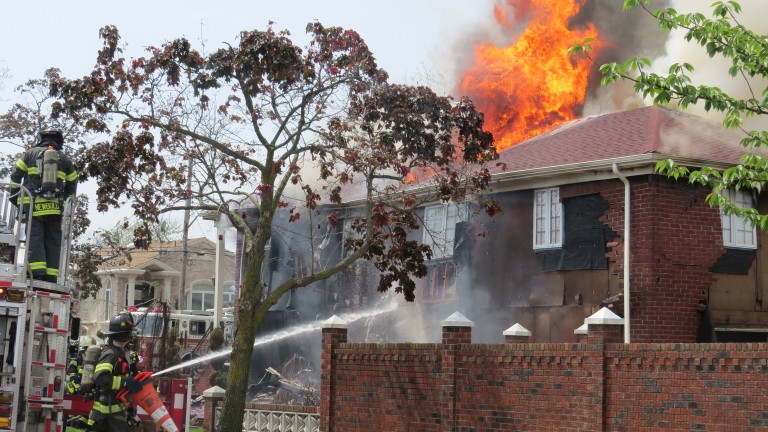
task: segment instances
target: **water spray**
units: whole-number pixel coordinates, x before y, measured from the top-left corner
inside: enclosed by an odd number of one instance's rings
[[[256,347],[320,329],[322,325],[322,321],[316,321],[308,323],[297,325],[256,339],[253,346]],[[153,376],[158,376],[176,370],[185,368],[195,364],[207,361],[228,355],[232,352],[232,348],[221,350],[175,365],[153,374]],[[343,314],[339,317],[348,322],[353,322],[363,318],[369,318],[392,311],[397,307],[396,301],[392,301],[382,307],[354,313]]]

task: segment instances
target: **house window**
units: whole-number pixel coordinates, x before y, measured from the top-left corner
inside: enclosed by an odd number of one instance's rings
[[[197,283],[192,286],[190,309],[195,310],[204,310],[213,309],[215,306],[215,289],[213,285],[208,283]],[[233,307],[236,299],[236,296],[234,283],[231,283],[223,287],[222,294],[222,307]]]
[[[748,249],[757,249],[757,244],[756,228],[750,222],[737,215],[727,215],[721,210],[721,216],[723,232],[723,243],[725,247]],[[750,209],[754,207],[751,194],[742,190],[731,189],[722,192],[737,206],[742,209]]]
[[[236,295],[234,283],[225,286],[223,290],[222,297],[223,295],[222,307],[226,308],[229,307],[233,307],[235,303],[236,299]]]
[[[214,308],[214,285],[202,283],[204,284],[197,284],[193,285],[191,295],[191,301],[190,305],[192,310],[205,310]]]
[[[559,188],[535,190],[534,209],[534,222],[533,245],[534,249],[560,248],[562,245],[562,206],[559,195]]]
[[[451,203],[426,207],[424,213],[424,228],[423,243],[430,246],[433,252],[433,259],[438,259],[449,258],[453,256],[454,250],[455,233],[456,225],[459,221],[460,208],[457,204]]]

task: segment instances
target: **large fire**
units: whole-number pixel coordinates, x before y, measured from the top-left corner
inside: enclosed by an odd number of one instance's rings
[[[506,29],[512,31],[513,27],[527,20],[527,26],[508,47],[498,47],[488,43],[482,43],[475,46],[475,63],[464,73],[459,85],[459,94],[471,97],[479,110],[485,113],[487,129],[494,134],[497,149],[502,150],[533,136],[546,132],[557,125],[577,117],[577,111],[584,103],[591,63],[588,59],[568,56],[568,48],[588,38],[597,38],[598,32],[592,23],[582,30],[571,30],[568,23],[578,12],[584,0],[506,0],[506,5],[497,4],[494,9],[496,21]],[[592,43],[595,57],[599,47],[597,43]]]

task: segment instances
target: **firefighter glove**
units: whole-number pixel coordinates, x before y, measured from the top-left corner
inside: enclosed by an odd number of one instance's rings
[[[125,378],[125,389],[132,393],[135,393],[141,390],[143,386],[143,383],[132,378]]]

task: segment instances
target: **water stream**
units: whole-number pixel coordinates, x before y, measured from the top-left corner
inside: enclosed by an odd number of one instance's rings
[[[256,347],[320,329],[322,325],[323,321],[316,321],[308,323],[302,324],[290,327],[280,331],[256,338],[253,346]],[[170,367],[152,374],[158,376],[176,370],[192,366],[192,365],[228,355],[229,355],[233,349],[229,348],[207,354]],[[396,301],[391,301],[387,305],[369,310],[341,315],[338,317],[349,323],[356,321],[363,318],[371,318],[391,311],[395,309],[397,305]]]

